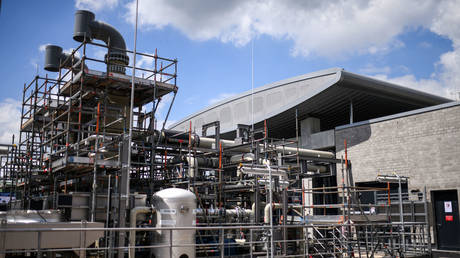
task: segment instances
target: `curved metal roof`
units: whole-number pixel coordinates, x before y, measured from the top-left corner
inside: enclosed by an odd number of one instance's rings
[[[295,113],[297,109],[300,120],[310,117],[318,117],[321,121],[321,130],[325,130],[349,123],[349,117],[350,101],[353,105],[354,121],[361,121],[448,102],[452,100],[367,77],[347,72],[339,68],[332,68],[295,77],[273,83],[254,89],[254,122],[258,127],[266,119],[271,137],[286,138],[295,136]],[[178,122],[170,126],[170,129],[185,131],[189,129],[189,121],[192,121],[192,126],[200,135],[202,125],[218,120],[220,121],[221,133],[229,135],[236,129],[237,124],[251,124],[251,118],[252,102],[251,91],[247,91],[236,96],[228,98],[186,117]]]

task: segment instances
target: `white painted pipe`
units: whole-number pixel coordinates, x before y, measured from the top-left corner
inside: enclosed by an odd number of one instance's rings
[[[136,207],[131,210],[130,215],[130,227],[131,229],[136,228],[137,222],[137,215],[139,214],[143,214],[154,213],[157,211],[153,208],[151,207],[147,207],[141,206],[140,207]],[[129,258],[134,258],[135,256],[135,250],[136,230],[130,230],[129,239]]]
[[[331,152],[321,151],[301,148],[291,147],[279,146],[275,146],[269,145],[267,149],[271,149],[275,148],[279,152],[289,154],[294,154],[298,152],[299,156],[305,157],[326,158],[335,158],[335,154]],[[208,148],[213,148],[215,144],[215,139],[213,138],[201,137],[197,137],[192,134],[192,141],[197,143],[197,147]],[[220,142],[224,148],[233,147],[238,145],[234,141],[228,140],[220,140]],[[236,147],[232,150],[244,152],[251,152],[251,146],[245,146]],[[261,149],[264,150],[264,145],[260,144]]]
[[[194,177],[196,172],[198,168],[198,163],[196,158],[189,155],[188,154],[186,158],[189,166],[188,173],[189,178],[193,178]]]

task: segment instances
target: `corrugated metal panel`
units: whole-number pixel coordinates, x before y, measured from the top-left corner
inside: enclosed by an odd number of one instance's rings
[[[384,82],[343,71],[342,69],[330,69],[286,80],[261,87],[255,90],[254,99],[254,118],[256,126],[263,126],[263,120],[267,119],[270,137],[285,138],[295,137],[295,111],[298,110],[299,121],[309,117],[315,117],[321,119],[321,130],[327,130],[349,123],[350,102],[353,102],[354,122],[362,121],[448,102],[451,100]],[[191,119],[194,128],[200,133],[202,124],[217,120],[221,120],[221,132],[228,136],[232,136],[237,124],[251,124],[251,92],[249,91],[235,97],[225,100],[192,115],[171,126],[171,129],[187,131]]]

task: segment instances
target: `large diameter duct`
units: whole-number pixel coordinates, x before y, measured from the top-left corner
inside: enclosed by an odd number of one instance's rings
[[[114,27],[104,22],[95,20],[95,14],[86,10],[78,10],[75,14],[74,34],[73,39],[79,42],[83,42],[85,40],[91,40],[96,39],[104,41],[110,48],[108,53],[105,57],[105,60],[108,64],[108,68],[109,72],[120,73],[125,74],[125,65],[129,65],[129,59],[126,53],[126,45],[123,37]]]
[[[80,59],[76,56],[71,57],[72,54],[64,53],[62,48],[58,46],[54,45],[47,45],[45,49],[45,60],[44,69],[51,72],[58,72],[60,68],[70,69],[73,65],[76,70],[79,70],[80,66],[79,65]],[[86,69],[86,65],[84,68]]]

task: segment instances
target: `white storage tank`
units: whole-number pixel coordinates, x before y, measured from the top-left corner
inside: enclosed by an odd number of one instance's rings
[[[153,203],[156,210],[156,227],[192,227],[196,225],[196,196],[190,191],[178,188],[169,188],[155,193],[153,197]],[[172,245],[195,245],[195,230],[173,230],[171,239],[169,230],[158,230],[155,235],[156,244],[161,245],[169,245],[172,238]],[[179,247],[172,247],[172,254],[170,257],[170,248],[168,247],[154,248],[154,253],[156,258],[164,257],[185,258],[195,258],[195,246],[181,246]]]

